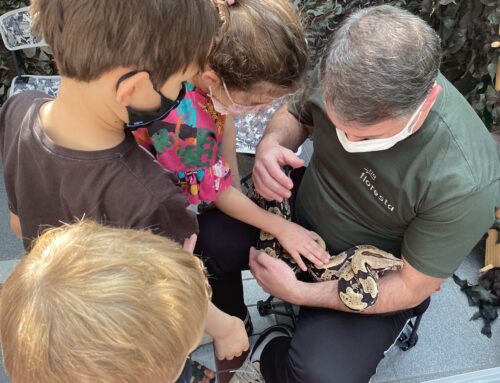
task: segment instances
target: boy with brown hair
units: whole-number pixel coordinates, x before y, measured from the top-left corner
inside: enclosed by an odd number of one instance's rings
[[[202,262],[175,242],[147,231],[105,227],[91,221],[85,221],[52,229],[43,234],[5,282],[0,299],[0,333],[5,367],[13,383],[35,382],[40,383],[94,382],[99,383],[161,383],[172,382],[178,377],[188,354],[198,345],[204,329],[210,295],[210,290]]]
[[[178,105],[184,94],[184,81],[194,76],[204,64],[212,45],[212,41],[218,27],[218,16],[210,0],[32,0],[32,11],[35,30],[41,33],[52,49],[61,77],[59,96],[53,100],[41,93],[27,92],[9,98],[0,112],[0,148],[11,217],[11,225],[28,250],[43,226],[55,226],[84,217],[112,226],[139,229],[146,228],[181,242],[198,231],[196,216],[186,210],[187,201],[178,187],[175,176],[163,170],[150,155],[136,144],[130,130],[163,118]],[[221,318],[211,330],[218,356],[222,358],[239,354],[249,344],[243,324],[239,319],[218,313]]]
[[[57,226],[84,216],[110,225],[139,228],[150,227],[154,232],[170,236],[181,242],[197,230],[197,222],[194,216],[185,211],[186,201],[177,187],[175,178],[159,168],[144,151],[137,147],[128,128],[147,124],[168,114],[183,96],[183,82],[196,74],[209,52],[217,26],[217,15],[209,0],[134,0],[123,2],[100,0],[32,0],[32,12],[35,31],[42,35],[52,50],[61,76],[61,85],[58,97],[53,100],[41,93],[25,92],[10,98],[5,104],[0,114],[0,141],[7,193],[13,223],[18,222],[26,249],[37,236],[41,225]]]

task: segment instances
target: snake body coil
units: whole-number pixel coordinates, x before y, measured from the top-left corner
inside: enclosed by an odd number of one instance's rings
[[[362,311],[376,303],[378,295],[378,288],[377,281],[385,272],[402,268],[403,264],[401,260],[389,253],[370,245],[358,245],[330,257],[330,261],[319,268],[305,258],[304,261],[313,280],[320,282],[338,279],[338,290],[341,301],[350,309],[354,311]],[[296,273],[298,268],[295,262],[272,234],[261,231],[259,237],[257,248],[276,258],[280,259],[287,263]],[[247,195],[262,208],[287,220],[291,220],[291,208],[287,199],[280,202],[274,201],[266,201],[251,187]],[[319,237],[318,242],[325,250],[327,244]]]

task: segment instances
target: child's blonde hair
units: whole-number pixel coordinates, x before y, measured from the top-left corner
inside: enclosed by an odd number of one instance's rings
[[[230,90],[251,91],[262,82],[266,82],[289,91],[293,90],[298,87],[306,72],[308,63],[307,46],[303,29],[298,14],[290,0],[236,0],[233,5],[228,5],[226,0],[214,0],[219,10],[222,26],[219,31],[214,48],[209,57],[209,65],[225,82]]]
[[[203,265],[199,259],[183,250],[180,244],[148,232],[105,227],[89,220],[47,231],[36,242],[33,248],[10,275],[2,288],[0,306],[0,327],[5,367],[13,382],[60,383],[168,382],[175,379],[187,356],[202,334],[210,293]]]

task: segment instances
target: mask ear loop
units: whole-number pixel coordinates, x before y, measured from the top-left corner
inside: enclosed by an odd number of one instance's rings
[[[232,98],[230,94],[226,85],[225,81],[222,78],[222,83],[226,94],[230,102],[234,105],[236,104]]]
[[[415,128],[415,126],[422,113],[422,109],[427,99],[427,96],[414,113],[409,122],[408,123],[407,127],[405,129],[408,133],[412,134]]]
[[[120,77],[117,82],[116,86],[116,90],[118,90],[120,84],[124,81],[131,77],[140,72],[139,70],[136,70],[129,72]]]

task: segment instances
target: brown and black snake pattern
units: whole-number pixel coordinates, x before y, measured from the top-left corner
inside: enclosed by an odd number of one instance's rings
[[[370,245],[358,245],[330,257],[330,262],[318,268],[310,261],[304,259],[311,277],[318,282],[338,279],[338,290],[341,301],[350,309],[354,311],[362,311],[375,304],[378,296],[378,280],[387,271],[401,270],[403,264],[402,260],[389,253]],[[262,231],[261,230],[256,248],[284,261],[295,271],[299,270],[296,263],[272,234]],[[283,202],[268,201],[261,197],[252,186],[249,190],[248,195],[254,202],[262,208],[289,220],[291,219],[291,211],[289,202],[286,198]],[[321,239],[317,242],[326,249],[325,242]]]

